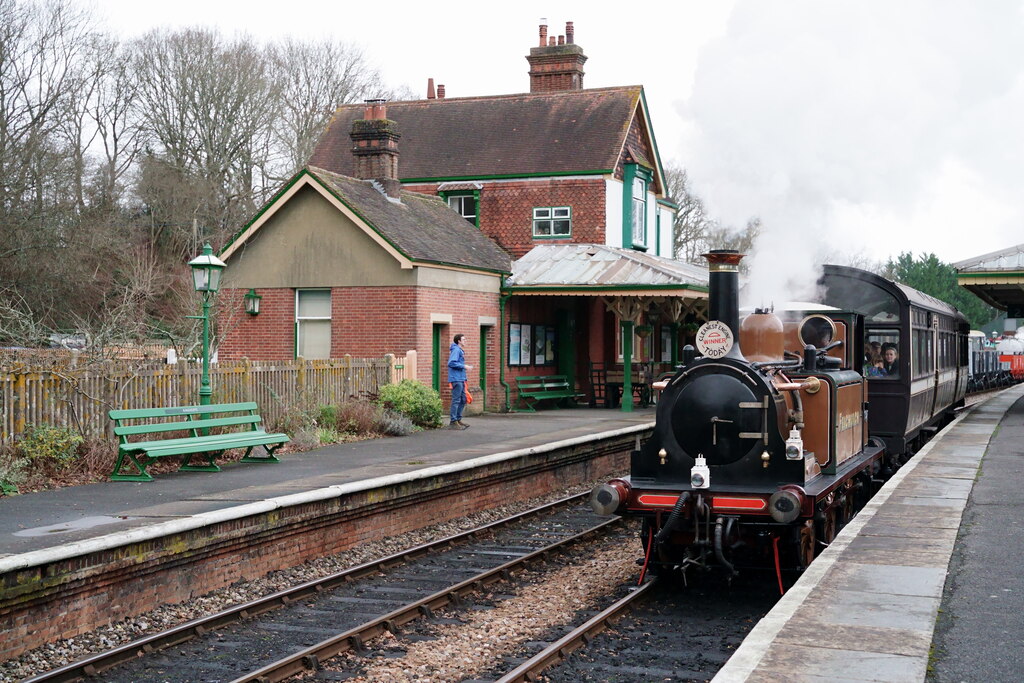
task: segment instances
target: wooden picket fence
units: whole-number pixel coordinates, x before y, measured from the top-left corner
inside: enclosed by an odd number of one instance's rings
[[[197,404],[202,368],[199,361],[180,361],[174,364],[149,360],[125,360],[81,361],[72,357],[60,360],[14,362],[0,365],[0,445],[17,440],[29,425],[46,425],[72,428],[87,438],[113,438],[112,424],[106,414],[112,409],[162,407]],[[386,356],[374,359],[343,358],[330,360],[262,361],[228,361],[211,364],[212,403],[256,401],[267,425],[272,426],[289,407],[334,404],[353,398],[375,397],[382,386],[415,376],[415,354],[413,350],[405,357]]]

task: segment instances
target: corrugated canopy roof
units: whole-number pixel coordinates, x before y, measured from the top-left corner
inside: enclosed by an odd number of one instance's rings
[[[1020,244],[1013,247],[964,260],[951,264],[959,272],[1024,271],[1024,244]]]
[[[670,289],[686,289],[704,293],[708,286],[708,270],[676,260],[627,249],[595,244],[538,245],[514,263],[512,276],[506,280],[506,285],[519,293],[534,288],[546,290],[557,289],[591,288],[595,295],[611,290]]]
[[[958,271],[957,280],[959,284],[973,293],[991,306],[1007,311],[1008,317],[1013,318],[1024,317],[1024,243],[1009,248],[960,261],[951,265]]]

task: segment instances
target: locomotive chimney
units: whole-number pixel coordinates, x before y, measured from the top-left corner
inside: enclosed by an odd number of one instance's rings
[[[727,325],[733,336],[733,345],[725,357],[743,358],[739,345],[739,308],[738,303],[739,281],[739,264],[744,255],[734,249],[713,250],[703,255],[709,262],[709,320],[717,320]]]

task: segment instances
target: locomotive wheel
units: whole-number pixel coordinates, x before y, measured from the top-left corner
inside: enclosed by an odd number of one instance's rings
[[[837,532],[837,513],[835,507],[830,507],[818,518],[816,531],[820,541],[826,546],[830,544],[835,537]]]
[[[816,555],[815,538],[815,526],[813,520],[809,520],[801,527],[799,535],[798,562],[801,569],[806,569],[811,563]]]

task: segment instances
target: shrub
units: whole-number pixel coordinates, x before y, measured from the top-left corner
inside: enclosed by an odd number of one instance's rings
[[[67,469],[74,461],[80,447],[84,441],[83,437],[72,429],[45,425],[31,425],[26,429],[23,439],[15,446],[15,454],[28,463],[34,466],[39,466],[46,470],[59,471]]]
[[[291,440],[289,444],[292,450],[301,452],[314,449],[321,445],[318,433],[312,429],[303,428],[298,430],[291,436]]]
[[[300,400],[296,403],[285,405],[280,415],[274,423],[274,431],[283,432],[294,438],[299,432],[313,429],[317,424],[317,419],[320,415],[320,411],[316,406]]]
[[[395,385],[388,385],[381,388],[380,392],[379,403],[386,408],[396,411],[408,417],[415,425],[426,428],[441,426],[442,406],[438,392],[414,380],[406,379]]]
[[[369,402],[357,400],[349,400],[336,407],[336,418],[334,424],[339,432],[361,435],[371,434],[377,432],[379,407]]]
[[[321,427],[316,431],[319,443],[323,445],[335,444],[342,440],[342,436],[334,429],[329,427]]]
[[[383,409],[379,414],[377,426],[377,430],[382,433],[391,436],[406,436],[414,431],[415,427],[411,419],[405,415],[389,409]]]
[[[0,453],[0,494],[6,495],[13,494],[18,492],[18,485],[22,484],[26,478],[26,461],[14,452],[14,448],[4,448]]]

